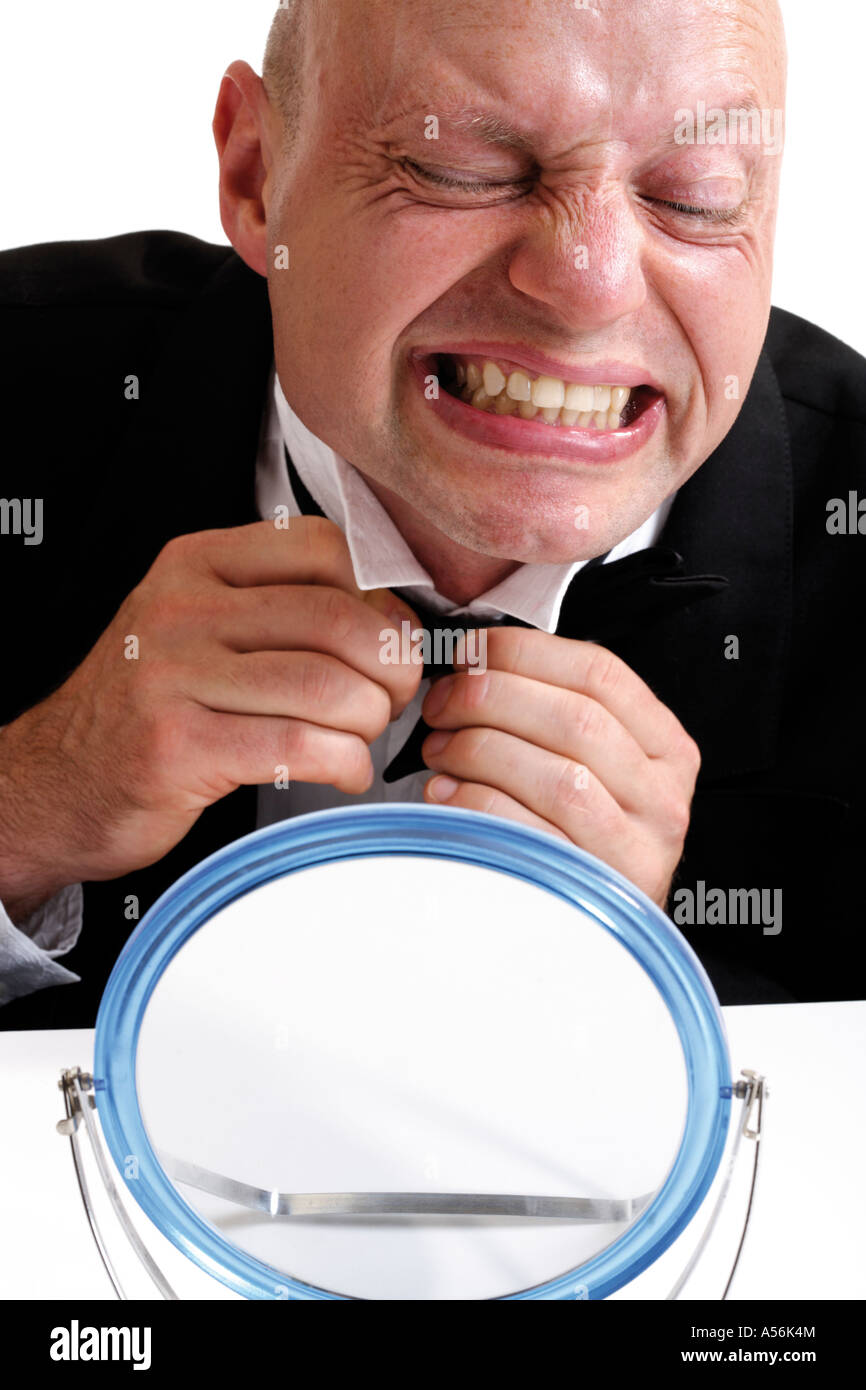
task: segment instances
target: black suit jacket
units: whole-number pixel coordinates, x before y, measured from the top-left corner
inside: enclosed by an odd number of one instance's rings
[[[767,936],[760,925],[683,927],[725,1003],[862,997],[864,902],[861,868],[866,822],[866,745],[860,702],[864,537],[827,532],[828,500],[866,494],[866,362],[834,338],[790,314],[774,309],[764,352],[738,421],[724,443],[678,493],[660,543],[682,554],[687,571],[728,577],[711,596],[648,621],[627,622],[609,643],[674,711],[702,749],[703,762],[677,887],[782,889],[782,933]],[[148,232],[99,241],[30,247],[0,254],[0,342],[4,440],[0,496],[44,498],[44,541],[26,548],[21,537],[0,536],[3,618],[0,723],[9,722],[58,687],[86,654],[169,537],[255,521],[254,465],[273,351],[267,287],[231,250],[170,232]],[[138,896],[142,914],[180,875],[212,851],[255,828],[256,789],[242,788],[204,812],[186,838],[157,864],[114,881],[84,885],[84,932],[64,962],[83,982],[47,990],[0,1007],[0,1028],[91,1026],[111,967],[134,925],[124,914],[127,894]],[[563,604],[559,634],[588,637],[577,577]],[[45,768],[46,803],[64,795],[64,767]],[[139,400],[127,400],[124,385],[130,374],[140,379]],[[739,659],[725,660],[726,641],[739,638]]]

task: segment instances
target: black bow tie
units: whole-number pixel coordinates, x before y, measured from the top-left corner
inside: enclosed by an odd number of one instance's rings
[[[562,602],[558,634],[569,638],[594,641],[606,646],[614,645],[621,635],[646,627],[691,604],[711,597],[728,586],[728,580],[720,576],[690,576],[685,573],[683,559],[676,551],[663,547],[652,547],[607,564],[599,557],[582,568],[573,580]],[[427,770],[421,754],[421,746],[431,731],[422,717],[397,756],[390,762],[382,777],[389,784],[415,772]],[[417,613],[420,626],[430,632],[450,628],[464,630],[486,624],[463,614],[454,618],[431,612],[399,590],[394,590]],[[441,676],[454,669],[446,665],[424,667],[424,676]],[[506,615],[501,626],[531,626]]]
[[[621,636],[640,630],[692,604],[711,598],[728,586],[729,581],[720,575],[686,575],[682,556],[668,547],[654,546],[610,563],[604,563],[605,556],[596,557],[583,567],[573,579],[561,604],[558,635],[613,646]],[[447,616],[429,609],[399,589],[393,590],[419,618],[417,626],[433,637],[436,632],[461,631],[495,625],[469,615]],[[410,774],[427,770],[419,750],[431,730],[421,717],[404,746],[383,773],[385,783],[393,783]],[[286,457],[291,488],[302,514],[325,516],[323,511],[309,494],[286,450]],[[424,664],[424,677],[436,677],[450,673],[454,667],[444,662]],[[507,615],[500,625],[529,627],[532,625]]]

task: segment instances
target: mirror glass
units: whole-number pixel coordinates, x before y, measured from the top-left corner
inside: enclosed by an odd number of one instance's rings
[[[250,891],[211,917],[172,959],[148,1002],[136,1051],[136,1088],[145,1127],[162,1165],[186,1202],[234,1244],[282,1273],[328,1291],[362,1299],[491,1299],[532,1287],[577,1267],[621,1236],[665,1180],[679,1148],[686,1116],[687,1078],[677,1030],[657,988],[634,957],[607,930],[559,897],[507,873],[420,854],[393,854],[341,860],[294,872]]]

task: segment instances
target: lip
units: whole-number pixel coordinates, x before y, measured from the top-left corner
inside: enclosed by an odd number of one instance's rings
[[[436,352],[432,349],[430,354],[414,355],[411,362],[412,372],[421,392],[421,399],[446,425],[476,443],[509,451],[563,459],[574,463],[605,464],[618,462],[642,450],[657,429],[666,411],[665,396],[659,393],[631,425],[616,431],[601,431],[589,428],[554,426],[524,420],[518,416],[501,416],[476,409],[443,390],[436,399],[426,401],[424,388],[430,358]],[[592,374],[611,364],[594,364],[584,375],[584,381],[597,383],[605,379]],[[653,385],[645,376],[629,382],[621,377],[607,378],[617,385]],[[474,355],[466,343],[458,349],[440,348],[441,353],[457,352]],[[547,371],[546,367],[532,366],[532,370]],[[581,381],[577,375],[563,379]],[[511,356],[505,360],[518,360]]]
[[[570,363],[554,358],[518,343],[473,340],[438,344],[413,350],[413,358],[429,359],[439,354],[473,356],[505,361],[539,375],[547,375],[578,384],[605,384],[626,386],[632,388],[645,385],[664,396],[664,388],[648,369],[642,365],[613,360],[595,361],[589,364]]]

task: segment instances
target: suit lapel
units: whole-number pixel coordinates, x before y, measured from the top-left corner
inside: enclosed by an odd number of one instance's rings
[[[168,346],[151,372],[142,374],[137,416],[118,447],[114,466],[123,474],[140,479],[137,513],[152,550],[172,535],[239,525],[259,520],[255,502],[255,463],[273,351],[273,337],[266,283],[230,251],[201,294],[175,325]]]

